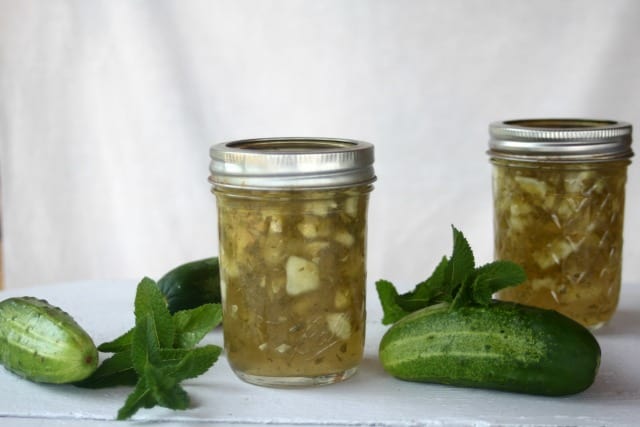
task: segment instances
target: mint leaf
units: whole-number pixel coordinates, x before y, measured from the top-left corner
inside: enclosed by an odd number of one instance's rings
[[[146,366],[144,376],[146,380],[147,386],[158,405],[171,409],[178,410],[183,410],[188,408],[189,404],[189,398],[186,392],[180,387],[178,379],[172,375],[169,368],[158,368],[151,364]]]
[[[441,302],[449,302],[454,298],[446,285],[446,274],[449,263],[448,257],[443,257],[435,269],[431,276],[424,281],[418,284],[413,291],[406,294],[400,295],[398,303],[405,311],[411,312],[429,305]]]
[[[526,280],[526,275],[524,269],[519,265],[510,261],[496,261],[480,267],[476,271],[476,279],[473,285],[473,300],[479,304],[485,305],[490,303],[494,293],[502,289],[520,284]]]
[[[383,324],[391,324],[403,317],[407,314],[425,307],[443,302],[453,302],[452,307],[463,305],[471,298],[469,286],[466,282],[474,273],[475,263],[473,253],[462,232],[453,227],[453,250],[451,258],[443,257],[431,275],[425,280],[416,285],[413,291],[400,295],[392,284],[387,281],[380,281],[376,284],[378,293],[383,309]]]
[[[111,387],[123,385],[135,385],[138,379],[138,375],[133,368],[132,364],[130,351],[115,353],[113,356],[103,361],[90,377],[80,382],[75,383],[74,385],[85,388],[91,388],[93,389]]]
[[[159,357],[158,366],[176,366],[192,349],[178,348],[179,349],[173,348],[171,349],[160,349],[159,353]]]
[[[207,345],[192,349],[159,349],[157,354],[159,360],[158,364],[148,361],[144,365],[143,369],[135,389],[130,395],[118,414],[118,419],[125,419],[131,417],[135,412],[143,407],[148,408],[158,405],[176,410],[188,409],[189,403],[189,396],[180,385],[183,380],[194,378],[206,372],[217,360],[222,350],[219,346]]]
[[[205,373],[217,360],[222,351],[221,347],[214,345],[207,345],[190,350],[187,354],[178,364],[172,374],[178,381],[181,381],[197,377]]]
[[[453,251],[448,263],[445,274],[445,280],[444,284],[453,291],[456,287],[461,286],[474,271],[475,267],[475,263],[473,253],[468,242],[462,233],[454,227],[452,227],[453,232],[454,244]]]
[[[139,283],[137,290],[134,305],[134,312],[136,319],[136,328],[138,320],[147,316],[151,316],[158,342],[160,347],[172,347],[174,339],[174,325],[163,295],[159,289],[155,281],[146,277]]]
[[[162,394],[158,394],[159,399],[158,401],[159,405],[170,409],[177,410],[184,410],[188,409],[190,403],[190,399],[186,391],[178,384],[168,389],[162,389]]]
[[[526,280],[524,270],[516,264],[506,261],[498,261],[476,268],[473,252],[463,233],[452,226],[453,234],[453,250],[450,258],[443,257],[431,275],[425,280],[417,285],[413,291],[400,295],[392,283],[385,280],[376,281],[376,286],[383,310],[382,324],[391,324],[410,313],[440,303],[448,303],[451,310],[474,304],[489,304],[494,293],[499,290],[509,286],[513,286]]]
[[[131,351],[132,364],[135,370],[140,376],[144,375],[144,372],[148,363],[159,362],[160,344],[158,337],[157,325],[155,324],[154,319],[151,315],[147,315],[136,320],[136,325],[133,337]]]
[[[408,314],[397,302],[399,296],[394,286],[391,282],[384,280],[378,280],[376,283],[376,287],[383,311],[383,318],[382,323],[386,325],[394,323],[401,318]]]
[[[128,419],[142,408],[151,408],[158,405],[173,409],[186,409],[189,405],[189,397],[185,390],[180,386],[180,382],[204,374],[217,360],[223,349],[215,345],[195,346],[222,321],[222,311],[219,304],[208,304],[192,309],[176,312],[173,316],[169,311],[163,296],[155,282],[147,277],[138,284],[134,303],[135,327],[111,341],[99,345],[100,351],[115,353],[111,357],[105,360],[89,378],[74,385],[87,388],[100,388],[121,385],[136,385],[117,414],[119,420]]]
[[[187,354],[187,350],[194,347],[212,330],[222,321],[222,312],[220,304],[206,304],[199,307],[174,313],[172,319],[175,329],[175,341],[172,348],[161,348],[153,339],[153,346],[159,348],[159,356],[156,356],[156,363],[163,365],[178,364]],[[141,330],[146,330],[149,325],[145,325],[140,329],[133,328],[114,340],[100,345],[98,349],[103,352],[114,352],[114,356],[103,361],[96,371],[88,378],[75,384],[80,387],[89,388],[104,388],[122,385],[135,385],[139,376],[133,366],[131,349],[134,333]],[[138,368],[143,369],[144,362],[147,358],[147,354],[139,354],[147,347],[139,342],[136,348],[136,357],[140,358]]]
[[[472,294],[473,286],[472,281],[473,277],[467,277],[467,280],[457,287],[454,298],[449,308],[453,310],[463,306],[468,305],[473,301],[473,292]]]
[[[376,284],[378,294],[383,310],[383,324],[390,324],[395,322],[409,313],[424,307],[442,302],[449,302],[454,298],[445,285],[445,276],[449,261],[447,257],[443,257],[430,277],[424,281],[417,284],[413,291],[399,295],[395,287],[391,282],[384,280],[379,280]]]
[[[146,408],[150,408],[156,405],[156,401],[147,385],[144,377],[141,377],[138,381],[133,392],[129,394],[122,408],[118,411],[117,418],[119,420],[124,420],[129,418],[135,414],[139,409]]]
[[[114,355],[103,362],[96,372],[97,374],[84,386],[103,387],[125,383],[136,386],[118,413],[118,419],[126,419],[132,417],[140,408],[150,408],[158,405],[173,409],[187,409],[189,404],[189,397],[185,390],[180,386],[180,382],[203,374],[217,361],[222,349],[214,345],[195,347],[207,333],[220,323],[222,316],[220,304],[208,304],[199,307],[170,314],[163,297],[156,283],[152,279],[144,278],[138,285],[134,305],[135,327],[119,337],[100,346],[101,351],[115,351]]]
[[[196,377],[206,372],[217,360],[222,351],[221,347],[214,345],[207,345],[191,349],[160,349],[161,361],[158,367],[169,368],[167,374],[175,378],[179,381]]]
[[[197,344],[212,330],[222,321],[222,310],[220,304],[205,304],[193,309],[185,310],[174,313],[172,318],[175,330],[175,338],[173,346],[177,348],[192,348]]]
[[[115,339],[111,341],[103,343],[98,346],[98,350],[101,352],[112,353],[116,353],[124,351],[128,351],[130,348],[134,329],[132,328],[126,332]]]

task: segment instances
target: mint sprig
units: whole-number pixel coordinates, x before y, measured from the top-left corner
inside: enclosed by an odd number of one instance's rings
[[[217,361],[222,349],[214,345],[196,346],[204,336],[221,322],[222,312],[219,304],[205,304],[196,308],[177,312],[171,315],[161,292],[155,282],[147,277],[138,284],[134,305],[135,327],[113,340],[102,344],[97,348],[103,352],[110,352],[115,354],[102,362],[92,376],[76,385],[89,388],[101,388],[121,385],[136,386],[118,413],[118,419],[123,420],[129,418],[142,408],[150,408],[157,405],[176,410],[187,409],[189,404],[189,396],[180,384],[184,380],[196,377],[207,371]]]
[[[425,280],[416,285],[412,291],[400,295],[393,284],[386,280],[380,280],[375,283],[383,311],[382,324],[392,324],[408,314],[425,307],[441,303],[448,303],[452,310],[469,305],[487,305],[491,302],[493,293],[501,289],[519,284],[526,280],[526,275],[521,266],[509,261],[495,261],[476,268],[473,252],[462,232],[453,227],[453,251],[450,258],[443,257],[432,274]]]

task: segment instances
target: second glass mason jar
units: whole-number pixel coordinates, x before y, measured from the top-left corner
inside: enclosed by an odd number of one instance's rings
[[[601,120],[537,119],[499,122],[490,124],[490,156],[493,167],[494,221],[495,258],[515,261],[523,266],[528,278],[524,284],[498,292],[498,298],[556,310],[593,329],[599,328],[609,320],[617,307],[621,280],[624,208],[627,167],[633,154],[631,148],[631,126],[627,123]]]
[[[355,373],[363,355],[365,332],[366,247],[368,197],[375,179],[373,145],[360,141],[310,138],[247,139],[211,146],[211,183],[217,200],[224,339],[227,358],[236,375],[250,383],[269,386],[296,386],[328,384],[347,379]]]

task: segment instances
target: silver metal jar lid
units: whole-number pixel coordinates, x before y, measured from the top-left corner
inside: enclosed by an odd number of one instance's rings
[[[314,138],[297,138],[269,138],[240,140],[213,145],[210,149],[210,181],[214,187],[266,190],[271,189],[302,189],[335,188],[370,184],[376,179],[373,167],[374,159],[374,146],[366,142],[344,139]]]
[[[576,162],[596,162],[628,159],[634,155],[631,148],[632,134],[632,128],[629,123],[603,120],[567,119],[525,119],[490,123],[489,129],[490,138],[488,154],[493,158],[510,160],[533,161],[543,161],[567,163]]]

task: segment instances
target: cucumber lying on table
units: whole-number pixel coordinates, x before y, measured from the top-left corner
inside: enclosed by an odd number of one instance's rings
[[[160,278],[157,283],[167,302],[169,310],[172,314],[178,311],[188,309],[194,308],[207,303],[221,303],[219,263],[217,256],[183,264],[173,269]]]
[[[451,257],[443,259],[429,278],[418,284],[413,291],[400,295],[389,281],[381,280],[376,283],[384,314],[383,323],[392,325],[382,338],[379,348],[380,361],[387,372],[400,379],[553,396],[575,394],[588,388],[594,381],[600,364],[601,350],[597,341],[589,330],[577,322],[555,311],[512,303],[493,300],[491,295],[499,289],[521,283],[526,277],[521,267],[507,261],[496,261],[477,268],[470,247],[462,234],[454,228],[454,249]]]
[[[98,352],[92,339],[69,314],[43,300],[31,297],[17,297],[0,301],[0,363],[16,374],[32,381],[50,383],[69,383],[81,380],[89,376],[96,370],[98,363]]]
[[[451,310],[447,304],[425,308],[406,316],[393,325],[384,336],[379,347],[380,359],[386,371],[400,379],[493,389],[551,396],[574,394],[587,389],[594,381],[600,362],[600,347],[591,333],[580,324],[554,311],[524,306],[513,303],[495,301],[486,306],[469,306]]]

